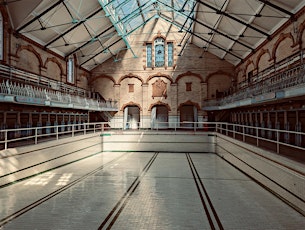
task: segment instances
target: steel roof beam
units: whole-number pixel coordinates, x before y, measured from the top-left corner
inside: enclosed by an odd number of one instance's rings
[[[99,37],[111,29],[114,28],[112,24],[109,28],[108,26],[108,28],[97,35],[96,35],[90,40],[85,43],[81,46],[71,52],[65,56],[66,58],[69,57],[69,56],[83,48],[87,45],[91,43],[97,38]]]
[[[122,36],[121,38],[114,42],[110,45],[106,47],[102,50],[91,57],[79,65],[81,66],[85,64],[96,57],[97,56],[102,53],[106,50],[110,48],[112,46],[119,42],[120,41],[125,39]],[[143,22],[141,25],[127,33],[126,36],[127,36],[132,33],[143,25],[144,25],[149,21],[154,18],[156,17],[154,16],[150,18]],[[129,49],[128,45],[127,48],[128,49]],[[135,54],[134,57],[136,57]]]
[[[184,3],[184,4],[181,9],[178,10],[182,12],[184,11],[184,8],[189,0],[186,0]],[[196,3],[195,2],[195,4],[196,4]]]
[[[122,2],[118,5],[116,7],[112,6],[115,11],[117,11],[117,9],[119,9],[123,7],[125,5],[131,1],[132,0],[126,0]],[[106,7],[110,4],[106,4],[105,7]],[[115,2],[118,0],[114,1]]]
[[[140,13],[141,11],[142,20],[145,21],[145,18],[143,14],[141,6],[139,0],[136,0],[137,2],[138,7],[141,8]]]
[[[198,0],[196,1],[203,5],[213,10],[218,14],[221,14],[237,22],[254,30],[259,33],[263,34],[264,35],[268,38],[270,38],[270,35],[267,33],[253,26],[252,25],[245,22],[233,16],[228,13],[221,11],[218,9],[200,0]]]
[[[111,15],[112,11],[107,8],[109,7],[105,7],[105,5],[102,0],[98,0],[99,3],[102,7],[106,14],[107,15],[109,15],[109,17],[108,17],[111,22],[119,35],[121,36],[125,43],[128,49],[129,47],[132,50],[130,46],[129,42],[126,37],[126,31],[124,23],[122,23],[122,29],[119,25],[118,27],[118,22],[115,17],[115,15]],[[114,14],[116,13],[115,11]],[[126,2],[125,0],[124,2]],[[133,51],[132,52],[133,54]]]
[[[200,21],[199,21],[195,18],[189,16],[172,8],[174,10],[178,13],[185,17],[189,18],[199,24],[219,34],[239,44],[251,50],[252,52],[254,49],[248,45],[243,43],[238,40],[233,38],[222,32],[216,29],[215,29],[212,27],[205,24]],[[170,8],[172,7],[162,2],[162,4]]]
[[[121,19],[120,20],[115,22],[116,24],[120,23],[124,23],[129,20],[134,17],[134,15],[138,16],[140,14],[138,13],[143,13],[143,9],[145,6],[145,9],[144,10],[153,4],[154,3],[148,2],[147,2],[140,7],[131,12],[129,13],[131,14],[126,15]]]
[[[123,39],[121,36],[117,41],[114,42],[110,45],[106,47],[105,47],[99,52],[95,54],[91,57],[79,65],[81,66],[85,64],[96,57],[97,56],[102,53],[106,50],[110,48],[110,47],[114,45]]]
[[[242,58],[233,53],[218,45],[204,38],[203,38],[191,31],[184,30],[189,33],[190,33],[194,36],[200,39],[213,46],[214,46],[219,49],[225,52],[230,54],[235,57],[241,60],[243,60]],[[163,15],[161,15],[161,18],[171,23],[177,27],[178,28],[179,28],[182,26],[175,22],[173,22],[168,19]]]
[[[270,2],[271,1],[263,0],[257,0],[279,11],[288,15],[292,17],[294,17],[294,14],[287,10],[277,5]]]
[[[185,48],[188,41],[191,37],[192,34],[189,33],[190,35],[185,42],[183,46],[178,55],[179,56],[181,56],[182,53]],[[191,28],[194,21],[192,21],[188,29],[189,30],[191,31]],[[186,32],[184,36],[182,41],[181,42],[183,41],[185,37],[188,33]]]
[[[192,19],[191,15],[194,14],[194,9],[197,4],[197,2],[195,2],[188,16],[187,16],[185,21],[180,30],[182,30],[186,24],[188,20],[188,19]],[[182,10],[181,12],[183,12]],[[184,6],[183,7],[184,9]],[[174,7],[173,8],[174,10]]]
[[[102,8],[101,8],[97,10],[91,14],[83,20],[82,20],[72,27],[70,28],[62,34],[58,36],[49,42],[44,46],[46,48],[53,43],[67,34],[78,27],[91,18],[103,10]]]
[[[49,12],[49,11],[53,9],[57,6],[64,2],[66,0],[60,0],[58,1],[54,4],[35,17],[31,20],[19,28],[17,29],[17,33],[18,33],[25,28],[41,17],[45,14]]]

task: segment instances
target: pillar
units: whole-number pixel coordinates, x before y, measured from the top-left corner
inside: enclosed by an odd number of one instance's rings
[[[145,83],[143,83],[142,86],[142,111],[139,111],[142,113],[140,117],[140,128],[150,128],[150,121],[151,119],[150,114],[148,110],[149,109],[148,98],[148,90],[149,84]]]

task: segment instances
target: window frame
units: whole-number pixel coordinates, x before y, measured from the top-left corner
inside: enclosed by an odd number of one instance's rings
[[[165,39],[161,37],[159,37],[154,40],[154,51],[155,59],[154,57],[155,63],[155,67],[165,67]],[[160,59],[162,60],[159,60]]]
[[[186,82],[185,85],[186,83],[186,88],[185,88],[187,92],[191,92],[192,90],[192,82]]]
[[[67,83],[74,84],[75,84],[75,60],[73,56],[71,56],[68,58],[67,65],[67,75],[66,79]]]
[[[167,66],[169,67],[173,67],[174,57],[173,59],[174,54],[173,56],[174,52],[174,47],[173,42],[167,42]],[[170,46],[171,48],[171,53],[170,50]]]
[[[134,84],[128,84],[128,92],[130,93],[134,93]]]
[[[150,68],[153,67],[153,63],[152,58],[153,60],[152,56],[153,58],[152,51],[153,51],[152,47],[152,43],[146,43],[146,66]],[[149,46],[150,48],[150,52],[147,51],[149,51],[148,48]],[[149,66],[149,62],[150,60],[150,64]]]

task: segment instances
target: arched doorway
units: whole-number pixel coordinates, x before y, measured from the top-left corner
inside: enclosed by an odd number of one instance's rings
[[[151,129],[157,129],[164,128],[168,128],[168,108],[164,105],[157,105],[153,107],[152,106],[151,115]]]
[[[134,105],[135,106],[126,106],[124,109],[124,129],[138,129],[140,126],[140,109],[138,106]]]
[[[192,122],[197,122],[197,107],[193,105],[182,105],[180,108],[180,122],[181,122],[180,126],[183,127],[194,127],[194,123]]]

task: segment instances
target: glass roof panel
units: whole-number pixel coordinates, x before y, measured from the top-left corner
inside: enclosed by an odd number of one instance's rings
[[[191,18],[194,16],[194,5],[198,1],[194,0],[157,0],[153,1],[149,0],[111,0],[107,1],[99,0],[102,6],[107,9],[110,13],[115,24],[117,29],[122,30],[118,32],[123,35],[137,28],[145,23],[145,21],[155,15],[163,16],[174,21],[184,27],[185,30],[188,30],[192,22]]]

